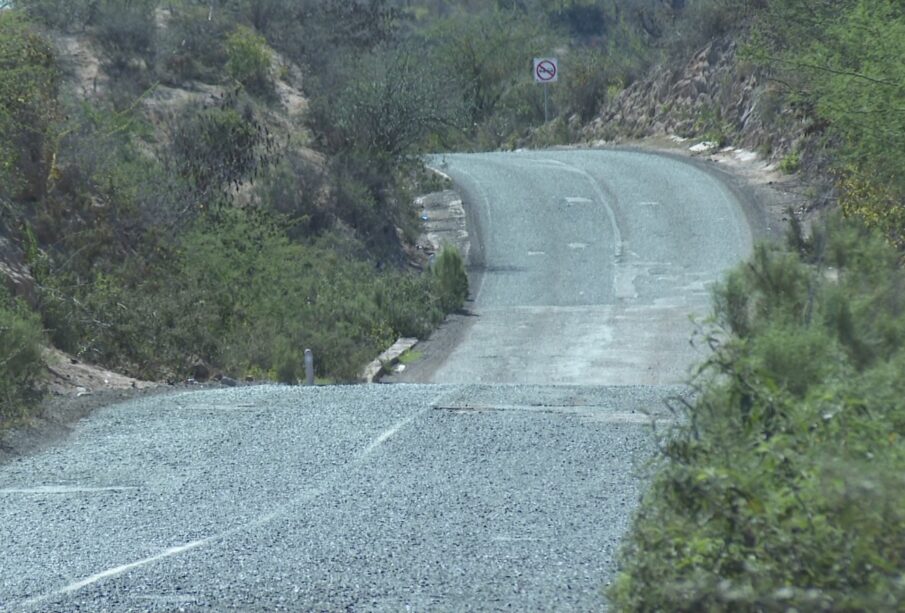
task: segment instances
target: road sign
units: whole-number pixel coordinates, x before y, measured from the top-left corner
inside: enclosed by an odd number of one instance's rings
[[[534,58],[534,78],[536,83],[546,84],[558,81],[558,60],[555,58]]]

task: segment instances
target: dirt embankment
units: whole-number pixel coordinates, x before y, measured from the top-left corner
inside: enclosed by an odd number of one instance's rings
[[[740,57],[740,44],[733,37],[727,37],[712,41],[694,54],[689,60],[659,67],[644,78],[632,84],[609,102],[599,116],[584,128],[583,137],[590,141],[602,139],[609,141],[627,138],[634,140],[673,134],[684,138],[707,137],[711,140],[725,140],[737,147],[758,152],[762,157],[774,161],[801,147],[810,129],[809,120],[798,115],[782,102],[781,89],[765,69],[757,67]]]

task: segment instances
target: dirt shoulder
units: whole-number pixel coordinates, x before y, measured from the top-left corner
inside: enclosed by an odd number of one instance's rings
[[[47,369],[45,384],[45,396],[35,415],[12,423],[0,424],[0,465],[23,456],[38,452],[59,442],[71,433],[79,421],[99,409],[136,398],[223,386],[221,382],[211,382],[204,385],[188,382],[172,385],[135,379],[78,360],[56,349],[46,349],[45,354]]]

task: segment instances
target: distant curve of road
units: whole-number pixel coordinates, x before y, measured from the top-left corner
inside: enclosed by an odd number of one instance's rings
[[[437,156],[431,163],[454,180],[470,212],[474,277],[472,319],[450,353],[429,356],[425,364],[417,364],[401,379],[414,382],[461,383],[529,383],[597,385],[670,384],[684,381],[689,367],[703,356],[688,345],[694,327],[688,318],[708,315],[711,284],[727,269],[750,253],[754,234],[743,202],[719,178],[686,161],[637,151],[614,150],[562,150]]]
[[[742,204],[724,183],[696,166],[665,157],[628,151],[559,151],[444,156],[432,161],[454,178],[469,208],[475,285],[472,313],[454,345],[410,369],[413,377],[432,384],[319,387],[264,386],[161,395],[110,406],[81,421],[69,437],[51,448],[0,466],[0,611],[588,611],[606,608],[602,589],[615,573],[615,555],[643,487],[643,467],[655,448],[649,418],[669,419],[663,398],[687,392],[679,384],[698,355],[688,344],[693,316],[707,313],[708,285],[751,250],[752,233]]]

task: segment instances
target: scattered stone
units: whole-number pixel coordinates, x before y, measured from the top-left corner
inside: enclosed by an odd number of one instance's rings
[[[700,153],[712,151],[719,147],[718,143],[711,141],[704,141],[689,148],[689,150],[696,153]]]
[[[209,380],[211,375],[209,367],[203,361],[197,361],[191,368],[192,377],[195,381],[202,382]]]

